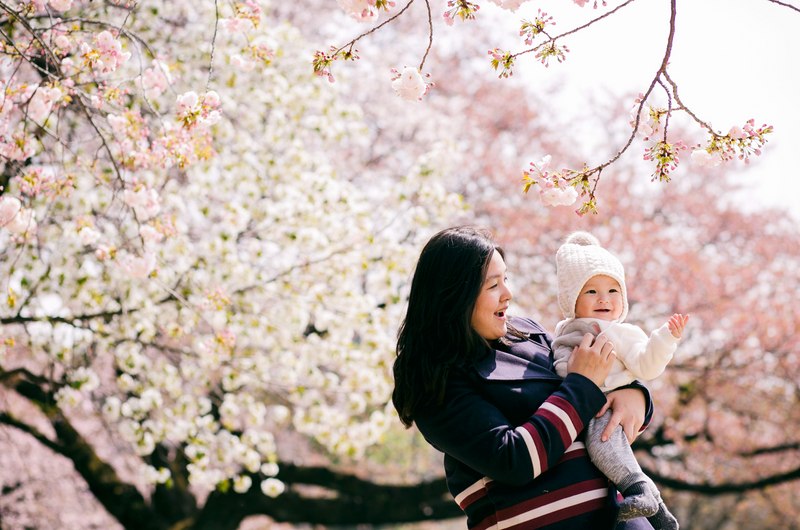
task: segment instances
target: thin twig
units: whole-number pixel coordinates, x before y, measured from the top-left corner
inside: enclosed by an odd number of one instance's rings
[[[408,4],[400,11],[395,15],[385,21],[379,25],[357,37],[348,43],[335,50],[331,55],[336,56],[338,52],[349,46],[352,47],[357,41],[366,36],[376,31],[387,24],[391,22],[403,14],[410,6],[415,0],[409,0]]]
[[[423,68],[426,59],[432,47],[433,43],[433,30],[430,0],[425,0],[426,5],[428,14],[429,30],[429,43],[422,60],[418,70],[421,72]]]
[[[782,6],[800,12],[800,8],[777,0],[766,0],[769,2],[777,4]]]
[[[219,18],[219,9],[218,0],[215,0],[215,16],[214,33],[212,37],[211,46],[209,65],[209,70],[207,82],[206,87],[206,93],[208,93],[210,85],[212,75],[213,71],[213,67],[215,48],[215,42],[217,37]]]
[[[548,33],[541,31],[550,38],[546,41],[533,48],[511,55],[510,58],[515,58],[521,55],[535,51],[547,44],[555,43],[558,39],[575,33],[589,27],[599,21],[611,15],[635,1],[636,0],[629,0],[612,10],[590,21],[582,26],[578,27],[552,38]]]

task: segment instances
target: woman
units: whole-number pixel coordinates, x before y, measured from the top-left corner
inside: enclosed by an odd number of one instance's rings
[[[503,251],[492,242],[490,233],[469,226],[444,230],[430,240],[421,253],[412,283],[407,313],[398,337],[393,403],[406,427],[415,423],[430,444],[445,453],[445,469],[449,491],[466,514],[469,529],[566,529],[570,528],[615,529],[617,495],[604,476],[591,464],[582,442],[584,425],[611,406],[614,413],[604,438],[621,423],[630,441],[653,410],[646,390],[639,386],[619,390],[605,397],[598,387],[607,375],[615,356],[612,345],[600,337],[594,343],[588,334],[570,359],[568,376],[562,380],[552,369],[551,339],[542,327],[528,319],[510,317],[506,313],[512,294],[508,286]],[[617,524],[616,529],[652,529],[644,518]]]

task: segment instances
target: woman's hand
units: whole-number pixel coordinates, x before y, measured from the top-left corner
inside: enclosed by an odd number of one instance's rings
[[[601,436],[601,441],[606,441],[618,425],[622,426],[629,443],[632,444],[636,437],[640,434],[640,430],[644,422],[646,405],[644,393],[641,389],[631,388],[626,388],[610,392],[607,396],[607,402],[596,417],[600,417],[611,407],[612,415],[606,427]]]
[[[567,365],[568,373],[577,373],[586,377],[593,381],[597,386],[601,386],[603,382],[608,375],[616,356],[612,345],[605,336],[600,336],[595,339],[592,335],[587,333],[583,338],[580,345],[576,346],[571,354]]]

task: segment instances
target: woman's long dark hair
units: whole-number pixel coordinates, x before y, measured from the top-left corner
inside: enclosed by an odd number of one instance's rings
[[[445,229],[431,238],[421,252],[412,281],[406,315],[399,329],[394,370],[395,385],[392,400],[402,422],[407,428],[413,424],[415,413],[423,406],[441,403],[448,375],[453,365],[459,363],[471,363],[488,350],[488,342],[471,327],[472,314],[495,249],[504,257],[503,251],[495,244],[490,231],[468,226]]]

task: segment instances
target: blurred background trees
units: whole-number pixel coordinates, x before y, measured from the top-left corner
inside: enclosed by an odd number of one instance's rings
[[[673,311],[692,314],[689,330],[666,374],[650,384],[657,408],[653,422],[634,446],[685,529],[798,528],[800,476],[800,360],[797,341],[800,236],[791,216],[753,206],[729,170],[693,168],[665,186],[641,179],[652,171],[630,156],[603,173],[600,214],[577,217],[570,207],[549,208],[521,192],[521,167],[547,153],[570,166],[580,164],[587,146],[611,154],[629,134],[630,99],[600,98],[586,117],[605,134],[590,139],[562,134],[559,108],[521,82],[485,76],[475,60],[494,39],[491,24],[477,24],[470,39],[455,33],[432,51],[427,64],[443,74],[420,105],[386,96],[396,57],[381,52],[337,68],[335,85],[311,72],[313,49],[356,30],[333,1],[312,0],[262,4],[257,28],[231,6],[141,2],[131,8],[75,2],[62,18],[110,20],[146,41],[172,73],[163,93],[146,97],[139,77],[156,57],[133,53],[123,76],[85,79],[71,96],[89,105],[103,84],[132,92],[89,113],[100,129],[90,136],[88,119],[76,102],[63,105],[46,120],[14,121],[42,148],[24,162],[5,160],[3,197],[16,196],[37,213],[38,230],[21,241],[2,229],[2,278],[9,302],[0,309],[4,350],[0,362],[0,525],[4,528],[263,528],[286,523],[334,526],[389,525],[414,522],[462,529],[460,513],[444,489],[440,458],[414,430],[404,431],[387,407],[394,332],[404,305],[404,289],[421,245],[436,229],[474,222],[491,228],[507,251],[516,314],[531,316],[551,330],[557,321],[554,253],[569,231],[591,230],[627,266],[631,322],[651,330]],[[210,90],[219,95],[219,115],[198,140],[207,159],[127,167],[119,179],[101,179],[131,148],[91,154],[78,139],[121,139],[110,117],[136,110],[154,131],[171,131],[181,113],[177,97]],[[369,38],[376,49],[425,50],[426,13],[419,9]],[[38,166],[69,169],[79,181],[69,198],[25,193],[21,176]],[[122,197],[141,188],[157,190],[160,209],[149,218]],[[44,86],[47,76],[7,51],[18,78]],[[138,257],[152,251],[157,263],[140,277],[121,263],[125,252]],[[228,23],[243,26],[213,32],[217,6]],[[99,259],[100,244],[119,249],[119,257]],[[5,34],[24,33],[9,15],[4,20]],[[59,152],[54,131],[80,156]],[[54,23],[35,9],[32,25]],[[80,236],[85,226],[99,232],[95,242]],[[122,136],[131,134],[137,120],[128,117]],[[209,73],[210,39],[215,38],[215,59]],[[147,239],[149,225],[164,237]]]

